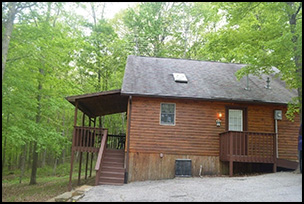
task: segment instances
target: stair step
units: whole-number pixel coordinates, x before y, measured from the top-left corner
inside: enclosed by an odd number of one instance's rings
[[[124,174],[102,174],[101,172],[100,179],[101,180],[105,179],[118,180],[124,180]]]
[[[101,182],[101,181],[97,184],[100,185],[119,185],[119,186],[124,184],[124,181],[123,183],[119,183],[107,182]]]
[[[123,172],[115,172],[105,171],[101,171],[101,172],[100,176],[105,177],[116,177],[120,178],[123,177],[124,178],[125,173]]]
[[[115,167],[122,167],[125,165],[121,162],[114,162],[104,161],[102,164],[102,166]]]
[[[105,155],[103,159],[120,159],[124,160],[124,157],[123,156],[109,155]]]
[[[106,171],[121,172],[125,172],[125,169],[124,168],[120,166],[121,167],[113,166],[115,167],[107,166],[102,166],[101,169],[101,171]]]
[[[111,159],[104,159],[102,163],[102,164],[106,164],[104,163],[108,164],[112,163],[117,164],[122,164],[123,166],[124,162],[123,160]]]
[[[123,158],[124,160],[124,155],[112,154],[106,154],[105,153],[104,158]]]
[[[99,182],[103,182],[114,183],[124,183],[124,176],[118,178],[116,177],[108,177],[100,176]]]
[[[120,156],[124,157],[124,152],[109,151],[105,151],[105,156],[108,155],[116,156]]]

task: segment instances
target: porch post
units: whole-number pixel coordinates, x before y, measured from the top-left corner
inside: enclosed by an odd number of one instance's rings
[[[81,172],[82,160],[82,152],[80,152],[79,165],[78,179],[78,185],[80,185]]]
[[[233,175],[233,137],[232,132],[229,132],[230,146],[230,150],[229,165],[229,176],[232,177]]]
[[[92,175],[92,170],[93,160],[94,154],[92,151],[91,155],[91,159],[90,168],[90,172],[89,177],[93,176]]]
[[[89,152],[87,152],[86,163],[85,175],[85,179],[87,179],[87,175],[88,165],[89,156]],[[91,127],[91,117],[87,116],[89,117],[89,125],[87,126]],[[89,147],[89,141],[86,139],[88,147]],[[86,136],[89,137],[89,135]]]
[[[71,163],[70,171],[70,175],[69,182],[68,191],[71,191],[72,189],[72,179],[73,167],[74,155],[75,151],[74,153],[75,138],[76,132],[75,127],[77,123],[77,115],[78,103],[79,102],[75,101],[75,107],[74,122],[74,128],[73,133],[72,144],[71,159],[70,163]]]
[[[234,160],[230,159],[229,164],[229,176],[232,177],[233,175],[233,161]]]
[[[92,173],[92,169],[93,161],[94,154],[92,151],[91,156],[91,160],[90,169],[90,173],[89,177],[91,177]],[[95,128],[96,122],[96,118],[95,116],[93,123],[93,127]],[[94,131],[96,131],[95,129]],[[95,143],[95,140],[94,141]],[[94,144],[93,145],[94,147]]]

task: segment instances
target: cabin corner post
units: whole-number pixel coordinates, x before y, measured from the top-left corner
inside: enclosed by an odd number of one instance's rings
[[[75,127],[77,123],[77,117],[78,103],[79,102],[75,101],[75,107],[74,124],[73,134],[72,143],[71,158],[70,165],[71,163],[70,170],[70,175],[69,182],[68,191],[71,191],[72,189],[72,175],[73,169],[74,153],[75,138],[76,132]]]
[[[132,96],[129,96],[128,102],[128,106],[127,111],[128,111],[127,115],[128,113],[127,130],[127,136],[126,140],[127,144],[126,146],[127,150],[126,155],[126,160],[125,177],[125,183],[128,183],[129,173],[129,155],[130,139],[130,135],[131,119],[132,102]]]

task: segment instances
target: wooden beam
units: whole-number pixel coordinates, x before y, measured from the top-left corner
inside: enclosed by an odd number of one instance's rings
[[[230,148],[229,153],[230,154],[229,159],[229,176],[232,177],[233,175],[233,136],[231,132],[229,134],[230,146],[229,144]]]
[[[78,179],[78,185],[80,185],[81,172],[82,160],[82,152],[80,152],[79,166]]]
[[[71,191],[72,189],[72,170],[73,168],[74,154],[75,153],[72,149],[71,154],[71,159],[70,163],[71,163],[70,171],[70,175],[69,182],[68,191]]]
[[[88,164],[89,156],[89,152],[87,152],[86,162],[85,175],[85,181],[87,178],[87,174]]]
[[[91,160],[90,169],[90,173],[89,177],[93,176],[92,175],[92,169],[93,161],[94,153],[91,153]]]
[[[70,175],[69,182],[68,191],[71,191],[72,189],[72,180],[73,166],[74,156],[74,152],[73,148],[75,144],[75,136],[76,132],[75,131],[75,127],[77,123],[77,114],[78,106],[78,102],[76,101],[75,107],[74,122],[74,127],[73,134],[72,143],[71,158],[70,165],[71,163],[70,170]]]

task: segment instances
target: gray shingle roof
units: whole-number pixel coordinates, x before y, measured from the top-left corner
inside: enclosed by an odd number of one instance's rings
[[[249,83],[250,91],[245,90],[246,84],[246,76],[238,82],[234,72],[247,65],[241,64],[225,63],[193,60],[166,58],[146,57],[129,55],[127,61],[121,93],[128,95],[140,95],[166,97],[196,98],[201,99],[232,101],[251,101],[273,103],[280,103],[285,104],[289,102],[291,98],[297,96],[296,91],[285,88],[285,83],[272,75],[262,75],[260,79],[258,76],[249,75]],[[173,77],[173,73],[184,73],[188,79],[188,83],[176,83]],[[264,88],[267,77],[270,77],[270,85],[271,89]]]

